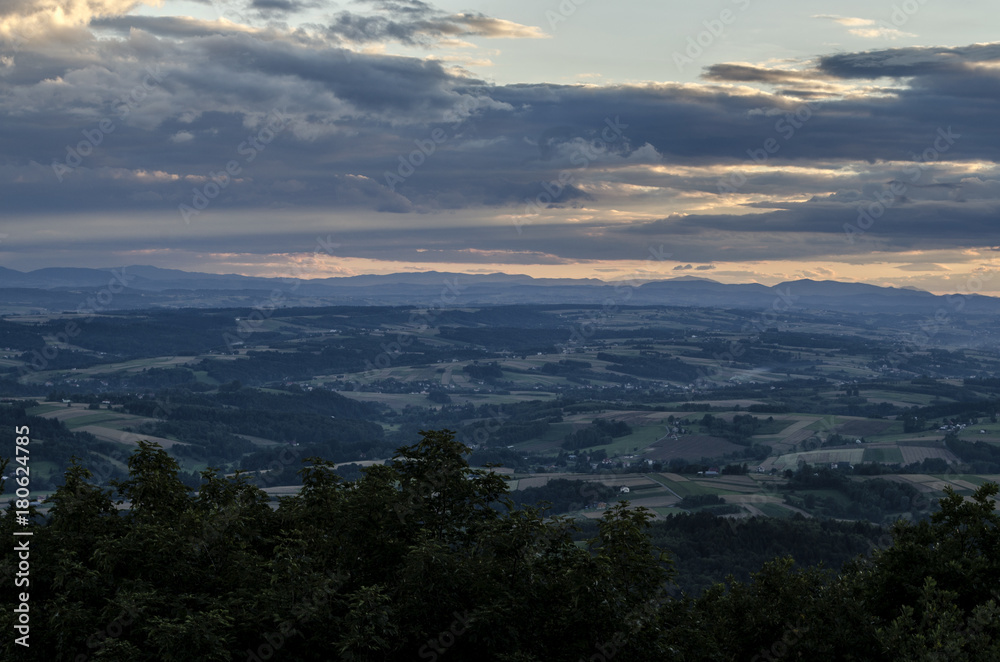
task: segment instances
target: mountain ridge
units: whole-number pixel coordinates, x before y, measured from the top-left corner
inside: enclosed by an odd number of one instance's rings
[[[938,295],[909,287],[901,288],[862,283],[805,279],[784,282],[771,286],[758,283],[725,284],[706,277],[684,276],[644,282],[562,278],[536,278],[521,274],[473,274],[437,271],[328,277],[309,279],[200,273],[142,265],[116,268],[49,267],[27,272],[0,267],[0,305],[5,311],[29,309],[77,309],[88,291],[106,289],[115,295],[102,310],[145,308],[212,307],[254,307],[269,299],[275,306],[365,305],[432,305],[439,306],[537,304],[577,304],[613,306],[634,305],[658,305],[785,310],[798,308],[815,310],[912,312],[922,314],[965,311],[1000,313],[1000,298],[966,294],[959,309],[952,295]]]

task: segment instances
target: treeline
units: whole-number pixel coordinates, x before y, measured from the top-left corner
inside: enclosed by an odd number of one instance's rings
[[[400,366],[417,365],[456,360],[476,360],[493,357],[492,353],[457,347],[443,347],[424,343],[421,339],[411,337],[405,347],[392,337],[379,334],[338,337],[336,341],[296,343],[287,348],[275,343],[269,350],[250,349],[238,360],[204,359],[194,365],[194,369],[206,371],[210,377],[221,383],[237,381],[247,385],[259,385],[273,382],[300,381],[319,375],[360,372],[384,369],[392,365]]]
[[[915,519],[924,518],[931,505],[930,501],[910,483],[879,478],[864,480],[852,480],[847,473],[826,467],[804,464],[789,476],[788,482],[778,488],[787,492],[784,498],[785,502],[805,509],[820,516],[834,518],[867,519],[874,522],[881,522],[887,518],[892,519],[903,514],[909,514]],[[837,498],[824,492],[833,491],[839,494]]]
[[[631,356],[617,355],[605,352],[599,352],[596,356],[597,360],[609,362],[608,370],[636,376],[648,379],[687,382],[692,382],[702,376],[699,369],[676,358],[655,353],[643,356]]]
[[[828,519],[808,519],[798,515],[788,519],[754,517],[739,519],[731,519],[704,512],[673,515],[652,523],[649,530],[650,538],[657,547],[669,550],[677,571],[676,582],[681,590],[694,596],[714,585],[725,582],[730,575],[740,582],[746,582],[766,563],[779,558],[792,557],[799,568],[822,565],[838,572],[846,562],[890,540],[887,529],[864,522],[840,522]]]
[[[86,329],[73,338],[73,344],[89,351],[102,354],[102,363],[131,359],[159,356],[194,355],[214,350],[222,350],[226,347],[225,334],[237,332],[236,316],[251,314],[251,309],[233,309],[229,310],[186,310],[123,312],[107,312],[95,317],[80,315],[49,321],[37,327],[37,332],[46,335],[53,335],[64,331],[67,323],[75,321],[79,327]]]
[[[21,323],[0,319],[0,350],[4,348],[29,352],[33,350],[40,350],[45,346],[44,334],[49,330],[47,326],[33,323]]]
[[[749,414],[735,414],[730,421],[706,413],[698,423],[710,435],[722,437],[733,443],[748,446],[751,442],[751,437],[761,429],[762,423],[758,418]],[[767,422],[773,422],[773,418],[769,418]]]
[[[345,418],[373,420],[385,415],[387,408],[383,405],[356,400],[327,389],[315,388],[310,391],[304,391],[296,386],[285,394],[280,394],[249,388],[240,388],[237,383],[237,388],[223,389],[213,397],[213,401],[221,405],[236,407],[245,410],[265,410],[274,412],[315,414]]]
[[[889,346],[885,343],[857,336],[847,335],[836,335],[802,332],[769,330],[760,333],[758,337],[761,343],[783,346],[788,346],[812,349],[825,349],[838,350],[844,353],[861,354],[889,351]]]
[[[28,426],[30,430],[32,457],[36,470],[30,474],[32,490],[47,490],[55,488],[61,475],[69,465],[73,456],[80,457],[88,467],[95,468],[99,463],[102,468],[102,478],[106,479],[120,473],[98,454],[110,455],[119,449],[119,445],[99,440],[88,432],[69,430],[61,420],[27,414],[27,410],[39,404],[33,401],[10,401],[0,404],[0,429],[12,432],[16,426]],[[54,467],[53,482],[40,473],[40,464],[43,460]]]
[[[1000,473],[1000,447],[982,441],[972,442],[965,441],[950,433],[945,439],[945,446],[968,465],[971,473],[982,473],[991,474]]]
[[[112,373],[97,373],[86,379],[74,380],[73,385],[65,384],[61,385],[57,392],[59,396],[69,398],[76,402],[99,402],[108,398],[105,394],[118,392],[155,390],[171,388],[199,392],[214,390],[212,385],[198,381],[194,372],[187,367],[176,366],[167,368],[147,368],[136,372],[124,371]]]
[[[482,380],[488,383],[493,383],[504,376],[503,371],[496,362],[492,362],[485,364],[480,364],[477,362],[463,366],[463,372],[467,374],[474,379]]]
[[[560,479],[549,480],[544,486],[523,488],[511,493],[511,497],[516,504],[545,508],[548,514],[560,514],[592,507],[600,502],[610,502],[619,494],[618,489],[596,481]]]
[[[610,444],[614,438],[626,436],[632,433],[632,428],[622,421],[597,418],[589,426],[573,432],[565,436],[561,445],[563,449],[572,451],[590,447]]]
[[[234,435],[247,435],[287,443],[296,443],[326,448],[324,455],[338,461],[349,461],[383,456],[392,450],[384,446],[384,430],[376,423],[354,419],[337,419],[318,414],[281,412],[261,410],[248,410],[192,405],[180,405],[165,412],[166,420],[152,423],[143,432],[160,436],[174,436],[185,443],[202,445],[217,457],[231,461],[239,458],[227,454],[248,452],[253,446],[248,444],[240,450],[214,445]]]
[[[176,463],[157,446],[141,442],[114,494],[91,485],[83,468],[71,467],[46,516],[32,515],[29,582],[0,614],[0,658],[26,661],[102,659],[114,662],[381,660],[494,660],[505,662],[643,661],[667,659],[691,661],[794,659],[824,661],[1000,660],[1000,611],[995,598],[1000,579],[1000,516],[995,511],[996,484],[983,485],[969,501],[949,490],[930,520],[896,524],[887,537],[864,525],[805,521],[750,520],[741,523],[702,515],[677,516],[651,526],[650,513],[620,503],[605,513],[585,541],[574,540],[572,522],[529,508],[496,508],[513,502],[501,475],[467,467],[463,448],[446,433],[428,432],[419,444],[399,449],[391,464],[367,468],[354,483],[342,480],[329,462],[314,461],[303,470],[303,489],[272,508],[267,495],[244,479],[205,471],[196,493],[179,481]],[[24,557],[13,544],[0,547],[0,574],[14,577]],[[22,528],[9,511],[0,521],[0,534],[12,541]],[[739,573],[721,585],[712,581],[724,568]],[[753,566],[788,552],[799,554],[799,566],[789,557]],[[22,612],[30,622],[30,634],[17,628]],[[831,569],[802,566],[810,561],[825,561]],[[115,500],[129,503],[120,513]]]
[[[569,339],[571,330],[567,328],[525,328],[511,327],[508,322],[502,326],[480,327],[453,327],[443,326],[439,328],[439,338],[481,346],[492,352],[508,351],[522,353],[532,353],[541,352],[547,354],[555,353],[557,345],[566,343]]]
[[[722,339],[707,339],[697,343],[698,351],[686,355],[695,358],[702,358],[736,362],[753,366],[772,365],[782,365],[790,363],[797,359],[790,351],[765,348],[749,340],[742,340],[735,344],[731,341]]]

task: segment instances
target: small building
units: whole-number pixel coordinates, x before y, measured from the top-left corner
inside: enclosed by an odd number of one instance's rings
[[[622,493],[626,493],[624,494],[630,493],[630,488],[626,486],[621,486],[619,492]]]

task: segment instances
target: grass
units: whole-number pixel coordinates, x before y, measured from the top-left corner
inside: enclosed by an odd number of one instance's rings
[[[551,424],[548,430],[542,435],[536,438],[517,445],[518,450],[528,452],[543,453],[547,452],[558,453],[562,442],[565,436],[573,431],[573,423],[559,423]]]
[[[674,507],[655,507],[650,510],[652,510],[659,515],[665,517],[678,514],[684,512],[679,509]]]
[[[795,513],[776,503],[759,503],[753,505],[768,517],[781,518],[783,519],[792,517]]]
[[[671,490],[682,498],[686,496],[711,494],[716,495],[729,493],[729,491],[722,488],[711,487],[694,481],[677,482],[656,474],[648,474],[647,476],[652,479]]]
[[[131,360],[115,363],[100,363],[89,367],[70,370],[49,370],[36,372],[24,378],[24,383],[42,383],[55,377],[59,379],[87,377],[103,373],[126,372],[140,372],[143,368],[160,367],[176,367],[197,361],[199,357],[160,356]]]
[[[637,454],[663,436],[665,432],[663,427],[659,425],[652,425],[635,429],[633,433],[625,436],[613,439],[611,444],[600,447],[607,449],[608,457],[631,454]]]
[[[766,418],[772,414],[750,413],[759,419],[760,424],[758,430],[753,434],[763,436],[778,434],[798,421],[790,419],[775,419],[769,423]],[[736,412],[739,414],[746,412]]]
[[[55,462],[39,460],[31,460],[30,465],[31,473],[37,475],[44,476],[50,479],[55,475],[61,479],[61,475],[57,475],[57,466]],[[14,466],[21,466],[19,465],[12,464],[7,466],[11,471]],[[60,480],[56,482],[63,482]]]
[[[26,412],[29,415],[39,415],[65,408],[65,405],[49,404],[44,404],[27,409]]]
[[[209,376],[207,371],[193,371],[196,381],[212,385],[218,385],[219,381]]]
[[[867,398],[871,401],[887,401],[901,403],[908,405],[918,405],[923,406],[929,404],[934,396],[927,394],[897,391],[882,388],[884,389],[864,390],[860,394]]]
[[[804,428],[811,431],[829,431],[836,427],[839,423],[837,419],[839,418],[843,419],[844,417],[839,417],[835,415],[823,415],[817,417],[814,421]]]
[[[90,415],[71,418],[64,421],[67,428],[73,430],[84,426],[93,425],[110,422],[121,422],[126,419],[121,414],[109,412],[97,413]]]
[[[818,489],[814,490],[797,490],[793,496],[803,500],[806,495],[813,494],[817,500],[816,506],[820,507],[819,499],[824,498],[832,498],[840,506],[846,507],[850,505],[851,501],[846,495],[836,490],[828,489]]]
[[[897,464],[901,464],[903,461],[902,453],[898,447],[890,447],[888,448],[865,448],[862,461],[867,462]]]
[[[963,474],[954,475],[950,474],[943,480],[962,480],[978,486],[980,486],[988,482],[995,482],[995,480],[984,476]]]

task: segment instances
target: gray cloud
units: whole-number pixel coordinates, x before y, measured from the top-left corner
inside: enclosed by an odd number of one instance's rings
[[[487,16],[479,13],[448,14],[423,3],[376,2],[371,4],[384,14],[363,15],[347,11],[338,13],[327,28],[328,34],[356,43],[394,41],[411,45],[432,45],[444,39],[475,36],[494,38],[541,38],[547,36],[541,29]]]
[[[960,47],[913,47],[876,50],[858,53],[847,53],[825,56],[819,59],[819,69],[830,75],[842,78],[858,78],[873,79],[881,77],[904,77],[913,76],[922,77],[951,72],[959,73],[967,70],[969,63],[993,62],[1000,59],[1000,44],[977,44]]]
[[[171,218],[232,161],[240,168],[198,220],[227,219],[225,240],[190,231],[207,250],[290,251],[300,238],[294,220],[318,211],[391,215],[400,228],[394,235],[350,229],[353,256],[489,261],[505,250],[513,260],[643,259],[650,245],[671,244],[683,270],[711,271],[719,261],[855,254],[867,249],[902,250],[989,245],[1000,205],[1000,177],[994,169],[1000,133],[996,120],[1000,70],[977,65],[1000,60],[996,44],[949,48],[906,48],[826,56],[805,72],[726,63],[707,68],[706,81],[757,83],[758,92],[713,85],[489,85],[435,60],[357,52],[342,47],[346,42],[427,44],[468,36],[540,36],[530,28],[476,14],[446,14],[423,2],[373,2],[376,16],[342,12],[320,30],[257,29],[177,17],[88,15],[87,24],[105,38],[84,35],[75,49],[23,48],[0,71],[0,205],[20,218],[67,217],[85,242],[86,218],[121,218],[119,248],[148,246],[142,218]],[[730,204],[751,213],[674,214],[657,221],[602,220],[616,186],[641,187],[628,198],[663,208],[695,192],[707,203],[721,200],[719,182],[742,172],[746,178]],[[420,228],[423,214],[519,214],[532,199],[543,209],[588,209],[585,223],[531,223],[520,236],[510,222]],[[889,209],[849,243],[843,227],[895,183],[905,187]],[[256,224],[237,220],[240,210],[271,210],[287,219],[289,238],[253,235]],[[842,94],[844,81],[901,76],[879,95]],[[277,109],[288,121],[261,149],[253,147],[267,116]],[[949,128],[959,137],[925,163],[918,181],[907,175]],[[260,11],[294,12],[307,5],[289,0],[259,0],[252,5]],[[809,107],[800,101],[814,87],[816,97]],[[752,167],[762,153],[770,170]]]

